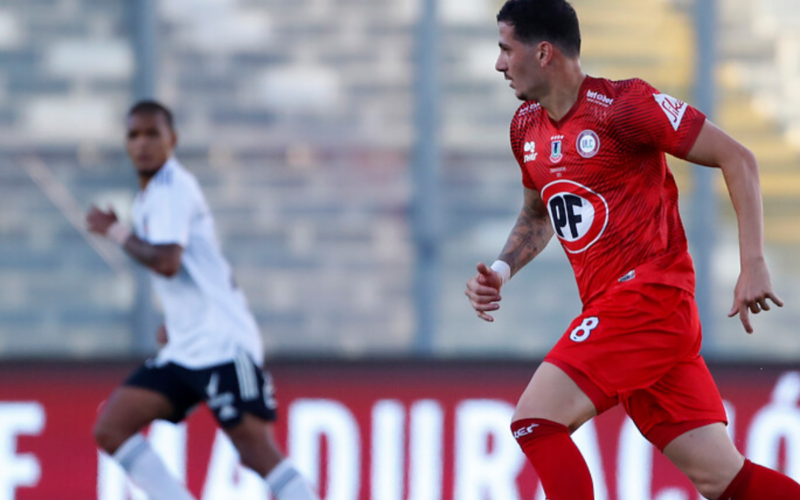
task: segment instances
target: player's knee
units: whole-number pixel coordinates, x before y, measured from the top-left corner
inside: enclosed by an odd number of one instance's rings
[[[708,483],[696,483],[695,485],[698,491],[704,498],[711,499],[719,499],[720,497],[725,491],[725,487],[721,487],[720,485]]]
[[[93,430],[94,439],[98,447],[110,455],[114,453],[130,436],[110,423],[104,420],[98,420],[95,424]]]
[[[590,417],[582,415],[576,417],[554,416],[552,412],[540,411],[533,411],[529,408],[527,408],[523,411],[521,411],[519,405],[512,416],[511,425],[513,429],[515,422],[528,419],[540,419],[554,421],[566,426],[570,434],[574,432],[584,424]]]
[[[703,471],[695,471],[687,474],[687,475],[698,491],[704,498],[713,499],[718,499],[724,492],[728,485],[728,481],[726,479],[714,474]]]
[[[257,453],[240,453],[240,461],[243,466],[250,469],[258,474],[259,476],[264,477],[269,473],[270,467],[262,457]]]
[[[232,429],[226,429],[226,433],[239,453],[241,464],[251,469],[263,477],[267,475],[271,469],[283,460],[283,455],[274,440],[271,428],[268,424],[264,424],[257,420],[248,417],[240,425]]]

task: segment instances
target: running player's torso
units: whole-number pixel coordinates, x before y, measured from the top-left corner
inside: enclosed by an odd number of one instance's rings
[[[136,233],[139,238],[155,245],[178,244],[183,248],[180,272],[171,278],[152,273],[153,285],[163,307],[169,342],[159,353],[158,362],[172,362],[191,368],[205,367],[230,361],[243,350],[259,365],[264,361],[260,336],[256,323],[247,306],[244,296],[233,280],[231,270],[220,250],[215,234],[213,218],[196,178],[172,158],[150,181],[144,191],[139,192],[134,203],[133,216]]]
[[[584,305],[611,286],[633,280],[662,283],[694,292],[694,274],[678,209],[678,191],[673,177],[667,166],[664,151],[683,158],[694,143],[705,118],[702,114],[678,100],[660,93],[641,80],[612,81],[587,77],[581,87],[577,102],[562,120],[555,123],[537,103],[527,102],[518,109],[511,127],[512,147],[522,170],[524,186],[539,192],[547,208],[553,228],[572,264]]]

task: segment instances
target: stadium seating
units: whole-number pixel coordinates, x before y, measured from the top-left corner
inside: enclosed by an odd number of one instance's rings
[[[271,355],[395,355],[413,352],[415,325],[412,288],[413,238],[408,217],[414,190],[408,167],[413,141],[414,28],[418,2],[401,0],[276,0],[263,4],[239,0],[174,0],[159,3],[157,95],[175,109],[180,136],[179,157],[199,176],[216,216],[219,235],[259,321]],[[0,352],[4,356],[128,356],[152,344],[135,337],[136,276],[124,258],[122,271],[109,267],[68,219],[70,209],[52,197],[66,189],[84,211],[91,202],[114,203],[124,217],[136,183],[122,149],[124,112],[132,101],[136,58],[129,37],[130,2],[86,0],[16,0],[0,9],[0,288]],[[493,68],[496,51],[495,0],[442,1],[441,113],[443,142],[440,318],[435,347],[440,355],[539,355],[580,308],[566,261],[554,244],[504,295],[503,317],[496,326],[477,324],[461,292],[477,261],[494,258],[516,216],[520,197],[519,174],[508,149],[507,126],[517,103]],[[740,11],[744,0],[723,1],[720,122],[760,155],[764,175],[770,248],[783,261],[800,243],[796,153],[781,132],[799,129],[788,105],[760,115],[753,108],[783,79],[785,99],[799,76],[789,57],[769,58],[774,52],[791,51],[791,28],[770,30],[752,49],[741,44],[764,13]],[[663,0],[575,0],[584,28],[584,68],[591,74],[622,78],[639,76],[680,97],[690,98],[692,53],[691,14],[678,4]],[[793,349],[786,315],[762,321],[787,341],[761,354],[780,357]],[[30,164],[43,164],[52,176],[44,190],[29,175]],[[791,275],[775,277],[796,297],[797,267]],[[689,169],[675,164],[681,185],[690,187]],[[723,276],[718,285],[727,308],[730,285]],[[736,355],[747,348],[735,344],[725,355]],[[736,243],[728,237],[725,253]]]

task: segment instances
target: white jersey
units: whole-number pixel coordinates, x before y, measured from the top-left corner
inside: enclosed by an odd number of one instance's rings
[[[138,193],[133,208],[133,216],[136,236],[152,245],[179,244],[183,249],[179,274],[169,278],[153,272],[153,286],[163,306],[169,341],[159,353],[157,359],[158,364],[170,362],[189,368],[201,368],[233,361],[238,353],[246,352],[259,367],[263,362],[263,349],[257,325],[247,305],[245,297],[233,279],[230,267],[222,254],[215,235],[213,218],[197,180],[174,159],[170,159],[149,182],[145,190]]]

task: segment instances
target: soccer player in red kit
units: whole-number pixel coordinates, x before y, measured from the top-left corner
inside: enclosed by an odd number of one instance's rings
[[[753,333],[748,313],[771,309],[767,300],[783,305],[773,291],[763,253],[763,219],[757,164],[753,154],[707,120],[699,111],[639,80],[614,81],[586,76],[580,67],[580,33],[576,12],[566,0],[508,0],[498,14],[500,54],[496,66],[523,102],[512,121],[510,142],[522,172],[524,195],[523,208],[498,260],[490,267],[479,263],[477,275],[468,281],[466,294],[480,318],[493,322],[491,313],[499,309],[500,291],[508,279],[539,254],[554,234],[558,237],[574,269],[584,309],[540,364],[519,401],[512,421],[513,434],[537,472],[549,500],[593,500],[591,475],[570,434],[587,420],[620,403],[642,433],[691,479],[702,495],[713,500],[800,499],[800,485],[784,475],[749,462],[736,449],[725,431],[726,416],[718,390],[700,354],[701,330],[694,295],[694,271],[678,209],[678,190],[663,153],[722,170],[736,212],[740,237],[741,270],[730,315],[739,315],[747,333]]]

